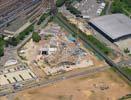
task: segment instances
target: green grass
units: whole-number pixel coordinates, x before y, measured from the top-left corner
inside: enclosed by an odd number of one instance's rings
[[[123,98],[117,99],[120,100],[130,100],[131,96],[131,94],[126,94],[128,95],[121,97]]]
[[[4,50],[5,42],[3,38],[3,37],[0,36],[0,57],[4,55]]]
[[[122,70],[127,74],[130,76],[131,76],[131,69],[127,67],[123,67]]]
[[[111,12],[114,13],[123,13],[127,15],[130,15],[131,13],[131,0],[113,0],[113,3],[111,8]]]

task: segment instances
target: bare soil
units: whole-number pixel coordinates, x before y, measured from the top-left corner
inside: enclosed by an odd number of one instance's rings
[[[16,94],[15,98],[17,98],[17,100],[119,100],[117,99],[127,94],[131,93],[131,87],[114,72],[112,70],[108,70],[106,71],[89,76],[75,78],[67,80],[62,81],[54,84],[50,86],[41,88],[27,90],[20,92],[17,94]]]

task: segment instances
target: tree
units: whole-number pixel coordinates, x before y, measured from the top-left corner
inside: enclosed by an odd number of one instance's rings
[[[38,42],[42,39],[41,38],[37,32],[35,32],[32,34],[32,38],[34,42]]]
[[[56,2],[56,6],[59,7],[63,6],[66,0],[57,0]]]
[[[10,45],[17,46],[17,45],[19,42],[19,38],[17,37],[18,38],[13,37],[11,38],[7,41]]]
[[[4,47],[0,47],[0,57],[3,56],[4,56]]]
[[[37,24],[38,25],[39,25],[50,15],[50,11],[48,12],[43,14],[40,18]]]
[[[127,14],[128,11],[130,14],[131,10],[131,0],[114,0],[112,4],[111,11],[113,13],[123,13]]]
[[[3,39],[4,38],[0,37],[0,57],[4,55],[4,44],[5,44]]]
[[[125,48],[124,51],[124,53],[130,53],[130,50],[127,48]]]

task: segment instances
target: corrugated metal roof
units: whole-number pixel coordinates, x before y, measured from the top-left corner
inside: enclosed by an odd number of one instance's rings
[[[126,16],[122,14],[113,14],[111,15],[107,15],[96,18],[90,20],[90,22],[105,33],[106,33],[106,36],[107,34],[110,38],[115,39],[131,34],[131,19]]]

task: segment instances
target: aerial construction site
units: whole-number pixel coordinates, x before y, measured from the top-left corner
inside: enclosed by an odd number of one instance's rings
[[[0,0],[0,100],[123,100],[126,98],[131,98],[131,90],[130,86],[131,78],[131,65],[130,50],[126,47],[123,53],[116,43],[111,42],[107,37],[99,33],[104,31],[99,27],[95,26],[91,20],[96,18],[99,24],[103,27],[110,28],[111,32],[113,29],[113,35],[117,36],[117,30],[120,26],[118,24],[117,29],[115,24],[111,26],[111,22],[115,23],[116,22],[121,24],[121,30],[122,34],[126,34],[126,26],[124,26],[129,24],[123,24],[123,16],[120,20],[119,15],[124,16],[121,14],[117,14],[118,18],[106,19],[116,14],[102,16],[105,14],[111,14],[112,3],[116,1],[104,0],[38,0]],[[98,20],[102,18],[103,19],[102,23]],[[131,25],[128,18],[127,22]],[[123,2],[125,0],[117,0]],[[127,19],[126,15],[124,18]]]
[[[100,58],[94,56],[92,52],[88,51],[84,46],[82,42],[78,39],[73,37],[72,35],[67,32],[57,24],[52,22],[51,21],[45,28],[40,30],[38,34],[42,37],[41,38],[40,42],[36,44],[31,40],[19,51],[19,55],[29,64],[34,63],[34,65],[39,66],[40,66],[42,70],[47,74],[45,75],[51,75],[61,73],[68,71],[70,71],[74,69],[83,68],[93,67],[93,66],[97,65],[98,68],[100,66],[105,63],[99,59]]]

